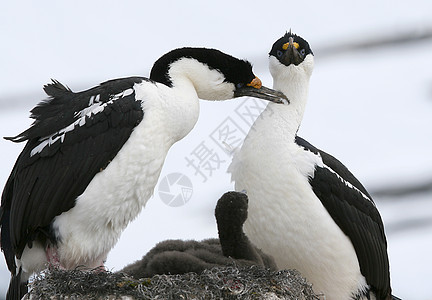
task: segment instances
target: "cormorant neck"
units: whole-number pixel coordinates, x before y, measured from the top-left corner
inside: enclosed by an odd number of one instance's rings
[[[223,226],[218,225],[219,236],[222,249],[224,255],[229,256],[235,258],[239,258],[239,253],[244,250],[238,248],[244,248],[249,242],[249,241],[243,230],[242,226],[235,225],[235,226]]]
[[[231,257],[235,259],[242,259],[249,260],[254,262],[258,265],[264,265],[263,261],[261,257],[244,232],[243,233],[242,225],[226,226],[227,227],[218,225],[219,235],[221,247],[223,252],[224,256]]]
[[[226,82],[222,73],[215,69],[211,69],[206,65],[192,58],[182,58],[169,65],[168,74],[171,80],[173,88],[179,87],[185,85],[185,81],[189,81],[191,83],[200,99],[209,100],[224,100],[233,98],[235,89],[234,84]]]
[[[308,55],[302,63],[297,66],[293,64],[289,66],[286,66],[280,63],[274,56],[270,56],[269,61],[269,68],[273,78],[273,88],[282,92],[286,95],[291,104],[278,106],[271,103],[268,105],[268,109],[270,109],[275,113],[283,117],[292,124],[292,130],[297,131],[302,121],[308,96],[309,83],[313,68],[313,55]]]

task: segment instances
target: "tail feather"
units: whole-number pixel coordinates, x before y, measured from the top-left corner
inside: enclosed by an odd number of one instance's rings
[[[22,299],[25,294],[27,293],[28,289],[27,285],[29,285],[27,281],[21,282],[21,277],[22,271],[21,268],[17,275],[12,275],[11,278],[8,290],[6,296],[6,300],[18,300]]]
[[[64,95],[66,93],[72,93],[71,89],[68,87],[62,84],[58,81],[54,79],[50,79],[53,81],[51,83],[47,84],[44,86],[44,90],[46,93],[48,95],[52,97],[60,97]]]

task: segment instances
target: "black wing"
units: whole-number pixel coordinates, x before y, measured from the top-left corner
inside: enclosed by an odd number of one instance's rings
[[[320,199],[326,209],[337,224],[350,239],[355,249],[359,261],[361,272],[365,277],[367,282],[378,295],[378,299],[383,299],[391,293],[390,286],[389,264],[387,250],[387,243],[384,231],[384,226],[380,215],[371,197],[367,191],[348,169],[339,161],[335,158],[327,153],[316,148],[300,137],[296,137],[296,143],[308,150],[320,155],[326,167],[316,167],[314,177],[310,179],[310,183],[316,196]],[[327,167],[332,168],[333,172],[327,168]]]
[[[142,82],[146,78],[133,77],[108,81],[90,90],[74,93],[56,81],[43,87],[50,98],[42,102],[31,111],[35,122],[29,129],[15,137],[5,138],[17,142],[28,141],[19,156],[3,191],[0,210],[1,244],[10,270],[15,272],[14,256],[20,257],[25,246],[39,237],[49,237],[49,226],[55,216],[59,215],[73,207],[76,199],[86,188],[95,175],[107,166],[126,142],[133,130],[142,121],[144,114],[139,100],[135,99],[134,84]]]

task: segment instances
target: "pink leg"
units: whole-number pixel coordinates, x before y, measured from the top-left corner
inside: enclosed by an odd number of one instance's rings
[[[94,269],[93,270],[93,271],[98,272],[106,272],[106,269],[103,263],[101,263],[103,264],[99,266]]]
[[[93,270],[96,272],[106,272],[106,269],[104,265],[106,258],[106,256],[103,257],[105,258],[98,258],[95,263],[96,266]]]
[[[60,263],[59,254],[58,256],[57,248],[53,246],[47,246],[46,251],[46,256],[48,261],[48,265],[51,267],[53,267],[61,269],[65,269]]]
[[[52,267],[64,270],[68,269],[62,265],[61,265],[58,252],[57,247],[53,246],[47,246],[46,249],[46,255],[49,267]],[[86,270],[91,270],[95,272],[106,272],[106,269],[104,265],[105,259],[106,259],[106,255],[105,254],[104,258],[97,259],[94,263],[86,265],[84,263],[82,266],[78,266],[75,268]]]
[[[97,259],[91,262],[84,263],[83,261],[82,265],[77,266],[76,268],[80,270],[87,271],[92,271],[97,273],[100,272],[106,272],[106,269],[104,265],[104,259]]]

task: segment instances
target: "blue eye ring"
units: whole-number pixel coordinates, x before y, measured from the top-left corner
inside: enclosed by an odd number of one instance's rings
[[[237,89],[239,89],[243,87],[244,87],[244,83],[237,83],[236,86]]]
[[[303,57],[305,54],[305,49],[301,49],[300,52],[300,53]]]
[[[277,53],[276,53],[278,57],[280,57],[284,54],[283,53],[281,50],[277,50]]]

